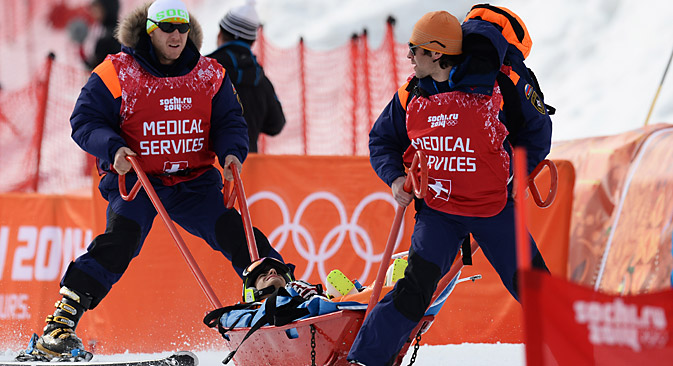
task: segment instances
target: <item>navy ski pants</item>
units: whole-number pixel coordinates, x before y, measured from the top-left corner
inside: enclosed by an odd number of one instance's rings
[[[96,237],[88,247],[86,252],[70,264],[62,280],[61,285],[91,296],[93,300],[91,308],[96,306],[122,276],[133,258],[139,254],[145,239],[151,228],[157,212],[143,188],[133,201],[126,201],[121,198],[118,188],[118,175],[108,174],[100,181],[99,188],[102,195],[108,202],[106,231]],[[171,186],[162,185],[159,179],[149,177],[155,190],[171,219],[190,233],[205,240],[213,249],[220,252],[231,261],[235,271],[240,277],[243,270],[250,262],[248,247],[240,214],[235,209],[227,209],[224,204],[222,190],[222,178],[219,171],[213,168],[197,178]],[[259,230],[255,229],[255,236],[260,257],[269,256],[283,260],[280,254],[272,248],[267,239]],[[133,174],[128,174],[126,178],[127,191],[129,191],[138,178]],[[165,243],[167,250],[177,250],[172,243]]]
[[[416,219],[405,277],[399,280],[392,291],[387,294],[373,309],[363,324],[348,355],[348,360],[355,360],[368,366],[387,365],[392,364],[412,331],[424,315],[439,281],[449,270],[458,252],[463,239],[471,232],[487,259],[498,273],[503,283],[513,296],[518,299],[516,292],[516,249],[513,200],[509,198],[506,206],[500,213],[492,217],[468,217],[448,214],[430,208],[422,201],[418,207]],[[533,240],[530,236],[532,260],[535,267],[547,269]]]

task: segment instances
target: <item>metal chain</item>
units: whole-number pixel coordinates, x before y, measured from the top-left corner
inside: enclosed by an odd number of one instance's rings
[[[409,363],[408,366],[412,366],[415,363],[418,351],[420,347],[421,335],[421,329],[419,329],[419,330],[415,337],[416,342],[414,345],[414,349]]]
[[[316,352],[315,350],[316,346],[315,337],[316,330],[314,325],[310,323],[311,339],[311,364],[312,366],[316,366],[316,362],[315,360],[316,356]]]

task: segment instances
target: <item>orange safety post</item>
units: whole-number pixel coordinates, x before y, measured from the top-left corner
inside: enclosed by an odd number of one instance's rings
[[[258,46],[257,59],[258,64],[263,67],[264,66],[265,56],[266,38],[265,40],[263,25],[259,26],[257,38],[256,42]],[[258,139],[258,153],[261,154],[265,153],[266,141],[266,134],[259,134]]]
[[[370,131],[373,125],[373,120],[371,114],[372,109],[371,94],[370,74],[369,69],[369,57],[368,36],[367,31],[365,28],[362,35],[363,57],[363,70],[364,82],[365,98],[366,116],[368,123],[369,129]]]
[[[131,163],[137,175],[137,181],[128,195],[126,192],[125,175],[119,175],[118,182],[121,197],[126,201],[130,201],[134,199],[142,186],[164,222],[193,274],[212,306],[217,309],[222,308],[222,304],[217,297],[185,243],[157,195],[151,183],[142,169],[136,158],[132,156],[126,156],[127,160]]]
[[[390,16],[387,19],[387,28],[386,32],[385,41],[388,46],[388,51],[390,55],[390,60],[392,79],[394,82],[394,87],[397,87],[401,84],[398,79],[397,59],[396,44],[394,37],[394,28],[396,21],[394,17]]]
[[[305,46],[303,37],[301,37],[299,44],[299,51],[300,71],[299,69],[300,77],[300,99],[301,119],[301,123],[303,142],[303,151],[304,155],[307,155],[308,148],[307,147],[308,143],[307,138],[308,134],[307,129],[307,114],[306,107],[307,109],[306,96],[306,83]]]
[[[355,86],[358,85],[358,61],[359,59],[358,38],[357,34],[353,34],[350,41],[350,48],[351,70],[350,74],[351,78],[351,85]],[[353,105],[351,109],[352,133],[352,154],[354,157],[357,153],[357,127],[358,123],[357,116],[358,94],[357,92],[358,88],[354,87],[351,93],[351,97]]]
[[[387,263],[390,261],[400,229],[406,208],[402,206],[398,205],[392,227],[384,251],[372,292],[365,315],[365,319],[378,301],[382,289],[387,268]],[[426,155],[421,151],[416,151],[414,157],[404,184],[404,190],[407,192],[413,192],[417,198],[424,198],[427,193],[428,185],[428,167]]]
[[[521,147],[516,147],[513,154],[514,174],[515,210],[515,225],[517,256],[519,296],[524,314],[537,306],[534,296],[529,296],[525,288],[525,278],[531,269],[531,250],[526,227],[526,209],[525,198],[527,165],[526,161],[526,150]],[[524,333],[524,339],[527,351],[531,347],[537,349],[541,349],[542,333],[533,332],[527,327]],[[544,360],[538,359],[532,364],[537,365],[542,365]],[[552,186],[555,185],[552,179]],[[524,315],[524,322],[527,321]]]
[[[36,166],[34,176],[32,180],[33,191],[38,193],[39,183],[39,175],[42,153],[42,145],[46,120],[46,112],[49,93],[50,80],[53,62],[55,58],[55,54],[50,52],[47,57],[45,77],[40,83],[39,96],[39,103],[36,121],[37,131],[35,135],[35,143],[32,145],[37,147]]]

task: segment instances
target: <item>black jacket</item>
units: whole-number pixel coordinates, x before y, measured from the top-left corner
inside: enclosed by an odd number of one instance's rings
[[[214,58],[224,67],[237,91],[244,110],[243,115],[248,125],[249,139],[249,152],[257,152],[257,140],[260,133],[264,133],[273,136],[280,133],[286,122],[281,105],[275,93],[274,87],[265,74],[261,66],[257,63],[256,59],[247,43],[237,40],[224,44],[208,56]]]

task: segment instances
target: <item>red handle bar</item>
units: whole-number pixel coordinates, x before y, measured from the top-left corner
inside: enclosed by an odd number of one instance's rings
[[[239,204],[240,212],[244,226],[251,262],[256,261],[259,257],[251,219],[250,217],[243,185],[238,171],[235,166],[229,165],[233,175],[234,188],[231,191],[229,187],[231,182],[225,179],[223,191],[225,207],[232,208],[237,198]]]
[[[545,208],[551,205],[556,197],[558,185],[558,173],[556,165],[552,161],[545,159],[540,163],[528,177],[528,185],[532,197],[538,207]],[[535,179],[544,168],[546,165],[550,172],[550,186],[546,201],[541,199],[541,195],[535,182]]]
[[[398,205],[395,216],[378,271],[372,292],[365,315],[365,319],[378,301],[383,285],[388,263],[390,260],[400,229],[406,208]],[[403,187],[405,191],[411,192],[413,187],[414,194],[418,198],[424,198],[427,192],[428,182],[428,167],[426,155],[421,151],[416,151]]]
[[[134,156],[127,156],[126,158],[132,165],[137,175],[138,179],[129,194],[126,193],[125,175],[119,175],[118,182],[120,194],[124,200],[129,201],[134,199],[142,186],[145,190],[152,203],[166,225],[170,233],[200,286],[210,303],[218,310],[222,305],[192,255],[157,195],[152,185],[137,160]]]

